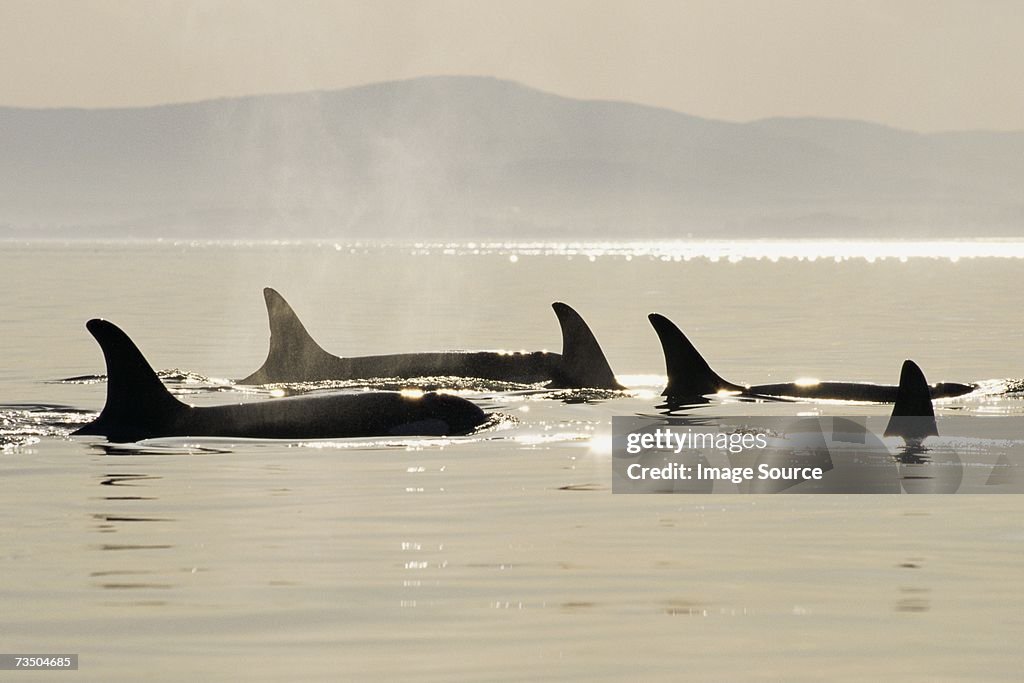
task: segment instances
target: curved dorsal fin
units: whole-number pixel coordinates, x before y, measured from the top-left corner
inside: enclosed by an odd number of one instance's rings
[[[743,390],[740,386],[727,381],[714,372],[694,346],[678,327],[667,318],[657,313],[652,313],[648,317],[660,340],[664,353],[668,383],[663,395],[675,397],[697,397],[715,393],[721,390]]]
[[[268,287],[263,290],[267,310],[270,333],[269,348],[267,358],[259,369],[247,377],[239,381],[240,384],[264,384],[285,381],[301,381],[308,375],[307,370],[335,357],[328,353],[313,339],[286,300],[273,288]]]
[[[567,304],[556,302],[551,305],[558,318],[562,333],[563,346],[561,363],[549,386],[557,388],[582,388],[623,389],[624,387],[618,383],[600,346],[589,327],[579,314]]]
[[[899,436],[910,442],[919,442],[928,436],[937,436],[938,432],[931,397],[931,390],[923,373],[918,365],[912,360],[905,360],[902,366],[899,386],[894,407],[884,434],[886,437]]]
[[[98,418],[73,434],[106,436],[112,441],[135,441],[156,434],[186,406],[170,394],[132,340],[114,324],[102,319],[93,319],[87,322],[86,327],[100,345],[105,360],[108,378],[106,403]]]

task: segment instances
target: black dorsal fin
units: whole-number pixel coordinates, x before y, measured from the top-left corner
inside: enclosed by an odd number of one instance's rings
[[[113,441],[122,442],[133,441],[161,434],[164,427],[175,419],[187,406],[176,399],[170,394],[132,340],[114,324],[102,319],[93,319],[87,322],[86,327],[100,345],[104,356],[108,375],[106,404],[97,419],[73,433],[81,435],[102,435]]]
[[[603,351],[589,327],[579,314],[571,307],[564,303],[556,302],[552,304],[561,328],[563,345],[561,362],[549,386],[555,388],[579,388],[624,389],[622,385],[617,382]]]
[[[741,390],[745,388],[725,380],[712,370],[706,361],[680,329],[666,317],[653,312],[648,317],[660,340],[664,353],[668,383],[663,395],[673,397],[698,397],[724,390]]]
[[[247,377],[239,381],[240,384],[262,384],[291,381],[304,381],[311,376],[310,370],[336,358],[328,353],[313,339],[286,300],[273,288],[268,287],[263,289],[270,330],[270,340],[267,358],[259,369]]]
[[[894,407],[884,435],[902,437],[908,442],[919,442],[928,436],[937,436],[938,432],[931,399],[931,391],[923,372],[913,360],[905,360],[902,366],[899,386]]]

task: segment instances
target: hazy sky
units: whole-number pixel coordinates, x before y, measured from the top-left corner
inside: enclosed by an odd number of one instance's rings
[[[355,0],[278,2],[266,0],[0,0],[0,106],[131,106],[244,94],[332,88],[432,74],[494,75],[567,96],[635,101],[714,118],[747,120],[770,116],[819,116],[860,118],[923,131],[971,128],[1024,129],[1024,0],[797,0],[619,1]]]

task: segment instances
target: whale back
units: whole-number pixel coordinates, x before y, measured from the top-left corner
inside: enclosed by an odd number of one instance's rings
[[[264,291],[270,329],[270,346],[266,359],[260,368],[238,383],[243,384],[261,384],[381,376],[455,375],[491,377],[495,367],[505,368],[488,357],[481,366],[479,357],[502,355],[496,352],[406,354],[352,358],[339,358],[327,352],[314,340],[287,301],[275,290],[268,287]],[[544,361],[545,367],[532,367],[527,375],[550,371],[550,388],[582,388],[621,389],[600,346],[588,325],[576,311],[564,303],[557,302],[552,305],[561,327],[563,350],[559,358]],[[537,359],[523,358],[522,363],[537,363]],[[519,381],[499,374],[496,379]],[[531,378],[525,381],[533,382],[539,380]]]

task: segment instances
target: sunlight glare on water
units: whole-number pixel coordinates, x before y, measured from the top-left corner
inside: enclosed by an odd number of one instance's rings
[[[807,240],[802,239],[710,240],[679,240],[595,242],[498,242],[473,244],[471,248],[461,243],[415,243],[411,253],[425,255],[442,253],[451,255],[482,254],[506,255],[515,263],[523,256],[582,256],[593,262],[598,257],[634,258],[639,257],[678,261],[701,258],[716,262],[724,259],[733,264],[746,259],[777,261],[781,259],[809,260],[829,259],[839,262],[851,259],[861,259],[871,262],[893,258],[903,262],[910,258],[942,259],[954,262],[964,259],[989,258],[1024,259],[1024,241],[1009,239],[975,240],[892,240],[888,241],[839,239]]]

